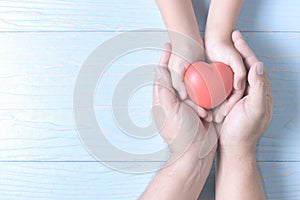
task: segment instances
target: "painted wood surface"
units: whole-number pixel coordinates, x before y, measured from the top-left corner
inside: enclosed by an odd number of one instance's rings
[[[48,33],[1,33],[0,38],[0,43],[6,47],[0,51],[2,66],[0,80],[0,93],[1,127],[0,154],[0,160],[9,161],[18,161],[35,160],[46,161],[53,160],[57,161],[72,160],[78,161],[93,160],[84,149],[76,132],[76,127],[74,123],[72,106],[74,87],[81,64],[96,47],[104,41],[116,35],[117,33],[51,33],[51,38]],[[298,122],[300,117],[299,96],[300,72],[299,68],[300,62],[300,33],[244,33],[247,40],[258,56],[264,63],[269,72],[275,102],[274,115],[271,125],[261,140],[258,147],[258,161],[300,161],[300,139]],[[149,140],[137,140],[126,136],[114,122],[111,105],[111,99],[116,85],[125,74],[143,64],[149,64],[157,62],[161,52],[157,51],[143,50],[122,57],[114,62],[102,77],[95,96],[95,111],[100,125],[114,145],[129,151],[138,151],[142,149],[146,152],[155,151],[165,145],[159,136]],[[148,86],[137,92],[133,97],[132,104],[129,111],[134,122],[141,126],[149,123],[149,114],[151,106],[152,87]]]
[[[25,0],[21,1],[13,0],[4,0],[0,2],[0,27],[1,31],[107,31],[111,32],[149,27],[164,28],[158,8],[153,0],[132,1],[122,0],[124,1],[112,0],[109,1],[103,0],[96,1],[92,0],[83,1],[79,0],[66,0],[62,1],[56,0],[47,0],[43,1],[35,0]],[[300,2],[296,0],[246,0],[236,28],[246,31],[299,31],[300,27],[300,21],[299,23],[300,14],[299,10]],[[209,0],[193,0],[194,4],[201,29],[205,26],[205,21]]]
[[[0,1],[0,181],[0,199],[137,199],[156,173],[151,173],[136,175],[117,172],[100,164],[86,151],[76,131],[73,116],[73,92],[76,79],[82,64],[88,56],[98,45],[124,31],[148,27],[165,28],[158,9],[153,0],[133,1],[93,1],[69,0],[59,1],[39,0],[7,1]],[[300,166],[300,128],[299,124],[300,114],[299,99],[300,34],[299,11],[300,1],[290,0],[246,0],[241,13],[237,27],[241,30],[252,48],[268,69],[275,101],[274,115],[271,125],[258,144],[258,160],[267,193],[269,199],[300,200],[300,177],[299,172]],[[129,71],[143,64],[157,63],[161,52],[157,50],[142,50],[122,57],[115,62],[104,75],[95,94],[95,112],[99,123],[104,130],[107,138],[118,148],[131,152],[152,152],[165,146],[163,140],[158,136],[146,141],[137,140],[126,136],[114,125],[111,109],[111,95],[116,84]],[[149,123],[149,113],[151,102],[151,87],[145,87],[134,94],[129,111],[131,119],[141,126]],[[194,0],[193,2],[201,30],[203,30],[209,0]],[[214,174],[211,173],[201,199],[214,199]],[[104,91],[106,95],[102,96],[100,91]]]
[[[0,199],[103,199],[107,200],[114,199],[136,199],[139,197],[153,177],[155,173],[142,174],[138,175],[119,173],[107,168],[99,163],[95,162],[1,162],[0,169],[0,176],[1,174],[0,185],[1,190]],[[298,200],[300,195],[299,187],[300,181],[300,164],[296,162],[289,163],[275,162],[265,162],[259,164],[264,181],[266,190],[268,195],[268,199]],[[213,184],[213,177],[208,178],[208,184]],[[202,199],[213,199],[206,195]]]

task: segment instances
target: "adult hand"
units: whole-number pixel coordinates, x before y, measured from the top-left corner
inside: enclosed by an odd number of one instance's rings
[[[247,44],[240,33],[241,32],[235,31],[232,35],[232,39],[235,47],[239,52],[243,58],[248,71],[248,81],[245,94],[242,99],[237,102],[228,114],[223,123],[218,124],[218,127],[220,135],[220,149],[234,149],[234,151],[243,150],[247,150],[254,151],[258,140],[265,131],[269,124],[272,116],[273,102],[269,79],[268,79],[266,70],[264,70],[263,63],[259,61]]]
[[[217,141],[217,135],[214,127],[211,122],[212,118],[211,113],[209,113],[204,109],[196,105],[189,99],[182,101],[177,97],[172,85],[170,71],[167,66],[170,65],[170,56],[171,46],[168,44],[165,51],[162,56],[159,67],[157,69],[155,77],[153,101],[154,107],[153,112],[155,121],[159,129],[160,133],[168,145],[171,151],[171,156],[176,158],[187,150],[188,151],[196,152],[200,158],[204,157],[213,149],[215,149]]]
[[[229,200],[241,199],[245,200],[260,199],[266,199],[264,189],[256,162],[256,155],[255,153],[257,141],[265,131],[271,120],[273,104],[272,95],[267,74],[263,67],[263,63],[259,61],[243,39],[241,34],[237,31],[232,33],[232,39],[235,47],[241,54],[247,67],[248,75],[246,91],[242,99],[238,101],[230,111],[222,123],[216,125],[220,134],[219,143],[219,147],[217,165],[216,190],[216,199]]]
[[[154,118],[161,135],[169,146],[171,153],[170,159],[167,163],[156,175],[146,190],[140,198],[149,200],[152,199],[197,199],[202,189],[209,174],[213,161],[217,144],[217,138],[215,129],[211,122],[206,122],[198,116],[207,115],[204,109],[197,107],[188,100],[182,101],[178,99],[172,86],[171,77],[170,73],[167,67],[169,63],[171,46],[167,45],[160,62],[155,75],[153,102],[154,106],[153,111]],[[210,114],[209,120],[212,119]]]

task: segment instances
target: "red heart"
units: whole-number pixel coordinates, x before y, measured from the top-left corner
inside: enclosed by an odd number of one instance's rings
[[[229,95],[231,93],[233,86],[233,73],[230,67],[223,63],[219,62],[215,62],[210,64],[203,62],[195,62],[188,67],[186,71],[184,76],[184,80],[188,95],[196,104],[207,109],[210,109],[215,107],[222,103]]]

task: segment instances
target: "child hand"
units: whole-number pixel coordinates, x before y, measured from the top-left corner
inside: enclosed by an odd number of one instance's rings
[[[155,79],[153,91],[153,112],[154,118],[160,133],[170,148],[173,158],[176,158],[186,151],[198,154],[198,158],[206,157],[213,149],[215,150],[218,138],[214,127],[212,123],[212,116],[204,109],[197,106],[188,99],[184,101],[180,101],[176,95],[171,83],[171,78],[170,73],[167,67],[169,64],[170,58],[169,45],[166,45],[166,52],[163,52],[160,64],[155,74]]]
[[[234,74],[234,81],[233,90],[231,94],[228,99],[224,101],[221,105],[216,108],[213,113],[215,122],[219,122],[223,121],[224,118],[229,112],[236,103],[240,100],[244,93],[245,85],[245,80],[246,72],[244,64],[242,58],[233,45],[232,41],[216,41],[206,40],[205,43],[206,52],[209,60],[212,62],[217,61],[225,63],[231,67]]]
[[[247,69],[249,70],[248,75],[248,83],[246,87],[246,93],[244,97],[236,103],[228,114],[223,123],[217,125],[218,126],[220,137],[220,145],[222,149],[229,149],[234,148],[234,151],[239,150],[250,149],[250,151],[254,151],[258,140],[262,135],[264,133],[270,122],[272,114],[273,104],[272,94],[268,77],[266,72],[263,67],[263,63],[259,62],[259,61],[242,37],[242,36],[237,30],[232,36],[235,48],[240,52],[245,62]]]
[[[185,100],[187,98],[187,94],[186,89],[184,82],[184,74],[189,65],[197,61],[204,61],[205,59],[205,52],[204,48],[200,45],[190,42],[187,42],[183,43],[179,44],[181,45],[176,44],[172,44],[172,54],[171,54],[168,66],[171,75],[172,83],[173,88],[177,91],[179,96],[181,100]],[[193,44],[188,44],[191,43]]]

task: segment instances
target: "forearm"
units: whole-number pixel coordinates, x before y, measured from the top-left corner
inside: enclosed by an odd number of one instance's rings
[[[205,40],[214,41],[212,40],[225,41],[231,41],[231,36],[233,30],[234,30],[243,2],[243,0],[211,0],[206,27],[205,38]]]
[[[169,165],[163,167],[154,178],[149,186],[140,199],[143,200],[157,200],[155,199],[174,200],[172,199],[184,200],[188,199],[190,200],[197,199],[205,183],[208,176],[214,159],[215,151],[212,151],[208,156],[203,159],[199,159],[196,154],[192,156],[188,155],[184,155],[179,159],[173,163]]]
[[[266,198],[262,182],[256,162],[255,150],[247,150],[235,149],[227,150],[220,148],[218,157],[217,166],[216,191],[216,199],[229,200],[238,200],[242,199],[245,200],[254,200],[252,199],[261,200],[265,200]],[[250,149],[255,149],[254,147]]]
[[[188,42],[183,38],[178,38],[178,33],[190,38],[203,47],[203,42],[201,38],[200,33],[192,4],[191,0],[156,0],[158,6],[160,10],[166,26],[168,30],[172,46],[172,47],[177,46],[183,46],[183,43]]]

